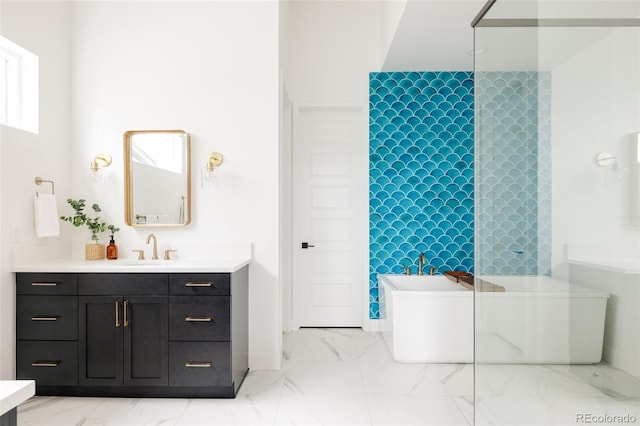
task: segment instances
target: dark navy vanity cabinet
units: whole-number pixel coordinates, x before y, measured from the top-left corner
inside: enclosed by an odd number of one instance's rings
[[[160,397],[234,397],[248,370],[248,266],[231,273],[31,273],[21,272],[16,274],[16,289],[17,379],[35,379],[37,395]]]

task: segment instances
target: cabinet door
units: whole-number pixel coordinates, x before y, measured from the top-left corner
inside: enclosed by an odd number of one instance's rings
[[[121,385],[123,381],[123,298],[114,296],[79,296],[79,385],[87,386]]]
[[[168,382],[168,300],[167,296],[126,296],[123,303],[124,311],[123,315],[124,347],[124,384],[140,386],[166,386]]]

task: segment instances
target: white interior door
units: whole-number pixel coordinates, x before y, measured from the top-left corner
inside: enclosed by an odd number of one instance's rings
[[[362,179],[366,163],[363,159],[363,141],[365,125],[362,108],[298,107],[294,109],[293,130],[293,275],[294,325],[320,327],[361,326],[364,295],[365,271],[361,267],[366,244],[362,223],[366,218],[366,202],[367,198],[366,179]]]

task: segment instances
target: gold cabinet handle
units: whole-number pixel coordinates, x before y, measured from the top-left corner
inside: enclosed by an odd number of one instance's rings
[[[60,361],[37,361],[30,364],[34,367],[56,367],[62,362]]]
[[[185,321],[190,322],[210,322],[212,321],[212,317],[211,316],[201,317],[197,317],[187,316],[186,318],[185,316]]]
[[[30,319],[33,321],[58,321],[56,320],[60,317],[56,316],[49,316],[51,317],[43,316],[35,316]]]
[[[212,362],[187,362],[186,364],[185,362],[185,367],[190,368],[211,368],[213,364]]]
[[[124,309],[123,307],[124,313],[124,327],[128,327],[129,326],[128,313],[128,307],[129,303],[128,300],[124,300]]]
[[[115,326],[116,328],[120,327],[119,310],[119,301],[116,301],[115,304]]]
[[[55,282],[32,282],[31,285],[33,286],[48,287],[52,287],[57,286],[57,283]]]
[[[184,285],[187,287],[210,287],[214,284],[211,282],[188,282]]]

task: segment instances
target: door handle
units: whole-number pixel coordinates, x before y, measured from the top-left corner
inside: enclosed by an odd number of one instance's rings
[[[119,315],[119,301],[116,301],[115,304],[115,327],[117,328],[121,326]]]
[[[315,246],[310,244],[307,242],[302,242],[301,244],[301,248],[304,249],[315,247]]]

